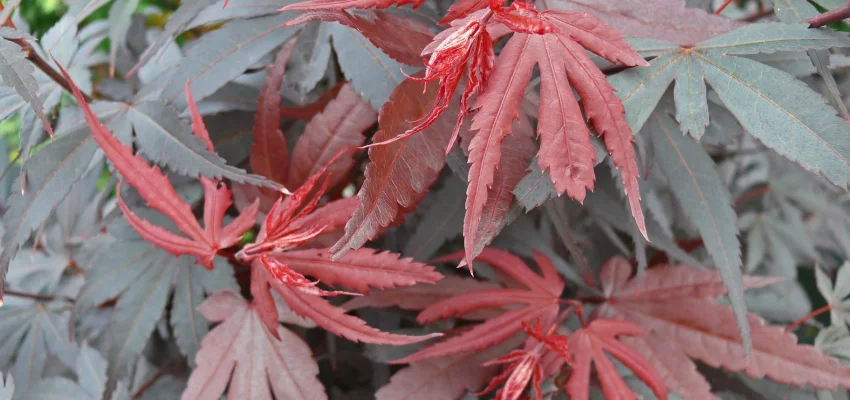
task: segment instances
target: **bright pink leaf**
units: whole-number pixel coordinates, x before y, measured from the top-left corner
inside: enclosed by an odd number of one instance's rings
[[[620,361],[648,386],[659,399],[667,400],[667,391],[663,381],[659,378],[650,364],[637,352],[617,340],[616,336],[635,336],[643,334],[640,328],[628,322],[622,321],[597,319],[571,335],[568,342],[574,365],[574,371],[566,386],[567,392],[573,400],[589,400],[591,364],[595,365],[595,369],[605,397],[611,399],[637,399],[636,395],[623,380],[611,361],[607,358],[606,353]]]
[[[548,170],[559,194],[564,193],[579,201],[583,200],[587,189],[592,189],[594,155],[578,104],[569,91],[573,86],[583,99],[585,113],[603,138],[616,165],[620,170],[635,219],[641,232],[645,232],[637,185],[638,173],[631,133],[624,116],[624,109],[605,77],[585,52],[585,47],[605,58],[628,65],[646,65],[645,61],[629,47],[620,34],[608,28],[589,14],[556,10],[540,13],[541,17],[558,31],[544,34],[515,33],[500,53],[485,92],[478,97],[472,128],[476,133],[470,144],[470,167],[465,235],[476,234],[502,158],[503,141],[513,133],[507,129],[519,115],[519,106],[535,65],[541,68],[541,97],[548,99],[540,104],[538,132],[544,145],[538,161],[544,170]],[[561,149],[556,154],[552,149]]]
[[[614,259],[606,264],[601,272],[604,291],[608,300],[599,309],[599,315],[627,320],[641,327],[653,337],[646,340],[642,352],[653,352],[659,360],[654,362],[650,356],[650,362],[671,373],[664,377],[671,387],[699,379],[695,370],[685,367],[680,357],[685,356],[702,361],[708,365],[746,374],[757,379],[766,377],[782,383],[798,386],[806,384],[818,388],[834,389],[838,386],[850,387],[850,368],[841,366],[836,359],[822,353],[812,346],[797,344],[797,337],[781,327],[766,325],[764,320],[752,313],[747,316],[752,329],[753,349],[748,361],[741,343],[734,313],[729,306],[715,303],[714,299],[724,294],[726,290],[717,271],[703,271],[685,266],[664,266],[649,269],[642,278],[629,278],[629,264]],[[758,287],[777,282],[776,278],[744,277],[745,287]],[[697,391],[697,398],[709,398],[709,394],[704,391]],[[663,342],[663,352],[651,343]]]
[[[227,391],[228,398],[270,400],[274,397],[278,399],[319,399],[326,398],[324,386],[316,377],[319,370],[308,345],[297,335],[279,325],[275,326],[276,332],[270,331],[263,323],[254,305],[248,304],[237,294],[223,290],[213,295],[200,306],[201,313],[210,320],[222,322],[205,336],[196,357],[197,367],[192,372],[181,399],[218,399]]]

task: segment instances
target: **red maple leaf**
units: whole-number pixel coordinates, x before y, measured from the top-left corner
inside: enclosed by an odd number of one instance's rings
[[[497,391],[495,396],[495,400],[517,400],[524,392],[530,381],[535,390],[537,400],[542,400],[541,382],[547,377],[552,375],[565,363],[572,364],[568,350],[568,337],[553,332],[558,324],[551,324],[545,332],[539,318],[534,326],[523,322],[524,331],[530,336],[522,350],[515,350],[506,355],[484,363],[483,366],[509,364],[503,372],[493,377],[488,386],[478,394],[484,394],[490,392],[503,383],[504,387]]]
[[[117,191],[119,204],[129,225],[145,240],[176,256],[185,255],[197,256],[196,263],[209,269],[213,269],[213,260],[218,251],[238,243],[242,235],[254,225],[258,202],[242,210],[240,216],[224,227],[223,218],[231,203],[231,192],[217,181],[204,177],[200,178],[205,191],[204,214],[204,227],[202,228],[192,212],[191,206],[180,197],[169,180],[157,166],[150,167],[146,161],[138,155],[134,155],[132,149],[118,140],[95,116],[84,97],[65,70],[59,66],[81,108],[87,123],[96,141],[123,178],[121,182],[126,181],[135,189],[150,207],[162,213],[173,221],[177,228],[189,238],[180,236],[140,218],[127,207],[120,195],[120,183]],[[196,106],[187,81],[186,90],[193,132],[204,141],[209,151],[215,150]]]
[[[476,256],[470,238],[477,232],[502,155],[502,143],[513,133],[507,128],[519,115],[519,106],[535,65],[539,67],[541,78],[540,97],[548,100],[540,102],[537,131],[541,141],[538,162],[543,171],[548,171],[558,194],[565,193],[577,201],[583,201],[587,190],[593,188],[595,154],[589,138],[590,134],[577,101],[568,88],[573,87],[582,98],[585,113],[603,139],[615,164],[620,170],[633,214],[641,232],[646,236],[638,186],[638,172],[631,131],[624,117],[624,108],[603,74],[584,51],[589,50],[613,62],[628,65],[646,65],[645,61],[625,42],[620,34],[608,28],[592,15],[579,12],[551,10],[538,14],[540,18],[553,26],[556,31],[543,34],[514,33],[498,57],[486,89],[476,100],[477,112],[473,118],[472,129],[477,132],[470,144],[470,158],[469,187],[467,193],[467,213],[464,226],[468,263]]]
[[[715,299],[727,292],[718,271],[700,270],[682,265],[659,265],[651,268],[640,277],[631,277],[632,266],[625,260],[616,256],[604,265],[600,275],[605,299],[595,313],[600,316],[624,321],[642,328],[647,334],[641,337],[623,338],[624,342],[646,358],[672,391],[690,399],[716,399],[708,384],[697,370],[692,358],[711,366],[744,373],[756,379],[766,377],[779,382],[795,386],[810,385],[817,388],[833,389],[839,386],[850,387],[850,368],[841,366],[836,359],[822,353],[812,346],[797,344],[797,337],[781,327],[766,325],[764,320],[753,314],[747,315],[752,329],[753,349],[748,361],[741,343],[734,314],[730,306],[716,303]],[[744,288],[754,288],[778,282],[778,278],[744,276]]]
[[[515,120],[522,119],[519,111],[526,87],[536,66],[540,72],[541,98],[549,99],[539,104],[537,131],[541,144],[537,159],[541,169],[549,175],[558,194],[565,194],[581,203],[594,185],[595,154],[584,114],[602,138],[620,172],[633,216],[641,233],[646,237],[646,232],[638,185],[639,175],[631,130],[624,116],[624,107],[605,77],[586,52],[591,51],[612,62],[629,66],[648,65],[617,32],[607,27],[598,18],[584,12],[551,10],[540,13],[531,5],[515,1],[509,8],[496,4],[453,21],[451,27],[437,35],[421,54],[430,56],[425,75],[421,80],[439,81],[439,89],[429,112],[414,116],[415,125],[393,136],[373,138],[372,149],[408,140],[418,132],[423,132],[443,114],[462,81],[466,80],[464,92],[459,96],[461,104],[453,136],[448,142],[450,148],[459,132],[460,123],[468,112],[467,102],[474,93],[479,94],[475,101],[468,152],[470,166],[464,224],[465,263],[469,264],[500,229],[512,199],[510,195],[524,172],[524,167],[517,168],[515,164],[524,164],[531,154],[524,153],[523,132],[511,128]],[[334,252],[344,253],[349,248],[357,248],[374,235],[360,234],[354,231],[374,228],[377,221],[365,219],[347,231],[348,235],[333,248]],[[397,214],[392,208],[407,201],[407,191],[400,191],[404,196],[389,198],[377,204],[373,214],[392,220]],[[492,42],[498,38],[513,33],[493,64]],[[582,99],[583,109],[570,91],[573,87]],[[400,180],[389,177],[387,185],[402,185]]]
[[[480,259],[493,267],[509,282],[523,286],[525,289],[507,288],[472,290],[437,302],[427,307],[418,315],[417,322],[424,323],[452,317],[461,317],[472,312],[497,307],[510,307],[511,309],[445,341],[434,344],[396,362],[403,363],[461,353],[491,346],[504,341],[523,329],[523,322],[528,322],[539,317],[545,320],[551,320],[559,311],[559,298],[564,287],[564,283],[547,258],[539,253],[534,256],[542,272],[542,276],[535,273],[519,258],[505,251],[489,248],[481,253]],[[456,253],[441,258],[436,261],[457,260],[463,258],[463,253]]]
[[[197,366],[192,372],[181,399],[219,399],[227,388],[228,398],[267,400],[276,399],[295,399],[324,398],[324,387],[317,377],[319,369],[308,344],[296,334],[278,324],[278,315],[274,314],[274,325],[263,324],[263,314],[255,299],[255,303],[248,303],[238,294],[228,291],[221,291],[210,296],[199,306],[199,310],[206,319],[220,324],[207,334],[202,341],[196,357]]]
[[[566,386],[567,391],[571,398],[579,400],[589,398],[591,364],[595,365],[595,369],[605,397],[611,399],[638,399],[634,393],[624,381],[605,353],[609,354],[631,369],[653,392],[661,400],[667,400],[667,391],[663,381],[656,373],[652,366],[635,350],[617,340],[617,336],[638,336],[643,334],[642,330],[633,324],[624,321],[596,319],[572,334],[568,342],[574,365],[573,372]]]

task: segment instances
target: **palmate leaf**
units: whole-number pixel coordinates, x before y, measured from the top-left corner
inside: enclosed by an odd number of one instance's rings
[[[460,398],[464,393],[474,391],[482,387],[499,369],[495,366],[487,366],[483,365],[486,361],[499,357],[510,349],[516,347],[518,340],[509,340],[508,342],[492,347],[480,352],[474,352],[434,359],[418,361],[395,373],[389,382],[378,390],[375,394],[376,400],[425,400],[449,398]]]
[[[308,64],[304,64],[302,68],[311,68],[324,72],[327,66],[327,58],[323,55],[329,38],[337,55],[337,59],[344,75],[358,93],[371,104],[375,110],[379,110],[388,100],[392,92],[406,77],[414,74],[421,63],[420,52],[431,40],[433,36],[429,31],[429,27],[414,19],[400,15],[374,10],[352,13],[336,10],[332,8],[309,11],[292,20],[290,24],[301,24],[312,21],[325,21],[317,31],[314,45],[317,57],[311,57]]]
[[[132,148],[124,144],[117,138],[99,121],[66,71],[59,66],[81,108],[93,136],[110,161],[128,183],[135,188],[150,207],[166,215],[186,237],[176,235],[139,217],[128,208],[121,198],[119,183],[118,203],[129,224],[146,240],[176,256],[191,255],[198,257],[195,262],[209,269],[213,268],[213,259],[218,251],[236,244],[243,233],[253,226],[258,206],[257,200],[229,224],[223,225],[224,216],[231,203],[231,192],[217,181],[201,178],[204,189],[204,228],[200,226],[189,205],[178,194],[168,179],[157,166],[151,167],[137,154],[133,154]],[[192,132],[205,145],[208,152],[214,152],[213,145],[187,84],[187,100],[192,121]]]
[[[676,197],[681,208],[697,228],[728,289],[728,295],[737,318],[746,353],[752,346],[744,301],[744,294],[741,271],[742,261],[737,226],[737,217],[732,206],[732,199],[726,185],[718,174],[713,161],[697,142],[688,137],[683,136],[672,117],[659,108],[642,131],[650,136],[654,152],[654,157],[663,173],[667,178],[671,190]]]
[[[766,325],[764,320],[753,314],[747,314],[752,331],[753,347],[749,360],[745,355],[743,346],[737,336],[736,318],[730,307],[715,303],[714,299],[727,292],[718,272],[697,270],[683,265],[664,265],[651,268],[640,278],[631,278],[631,266],[624,260],[616,258],[607,262],[600,274],[606,299],[599,311],[601,315],[629,321],[641,327],[647,333],[645,342],[626,342],[641,353],[660,371],[665,371],[664,379],[671,388],[678,387],[689,398],[706,399],[715,397],[707,391],[707,385],[688,386],[687,382],[700,379],[693,363],[683,359],[684,355],[712,366],[745,373],[754,378],[768,377],[773,380],[796,386],[807,384],[817,388],[847,387],[850,383],[850,369],[840,366],[836,360],[823,354],[811,346],[797,344],[796,336],[780,327]],[[778,282],[778,278],[746,276],[744,280],[744,288],[755,288]]]
[[[476,132],[469,146],[470,171],[465,224],[465,246],[468,254],[467,264],[475,257],[474,237],[478,232],[502,155],[503,141],[512,134],[506,127],[518,116],[520,103],[535,65],[541,70],[541,98],[554,100],[541,101],[539,108],[538,134],[543,144],[538,155],[538,162],[543,171],[549,170],[557,191],[581,202],[594,182],[593,166],[595,158],[589,132],[576,99],[568,94],[567,88],[573,87],[582,98],[585,114],[602,137],[616,166],[621,170],[624,186],[634,217],[641,232],[646,235],[638,185],[638,173],[631,129],[626,122],[623,109],[603,75],[585,52],[585,48],[612,61],[631,66],[647,64],[622,38],[619,33],[607,27],[591,15],[582,12],[552,10],[539,14],[539,19],[552,26],[560,32],[541,34],[514,33],[498,57],[484,92],[479,95],[471,129]]]
[[[434,192],[434,201],[423,213],[419,222],[415,227],[411,236],[405,244],[403,254],[417,260],[429,260],[444,243],[462,234],[462,216],[464,212],[464,196],[467,185],[458,178],[453,176],[444,180],[442,187]]]
[[[209,294],[222,290],[234,290],[238,288],[230,265],[222,260],[216,260],[215,270],[206,270],[193,264],[192,258],[186,256],[177,258],[130,234],[130,238],[120,239],[107,249],[88,274],[75,306],[80,311],[97,306],[113,298],[118,298],[109,335],[108,378],[112,388],[128,366],[132,365],[144,347],[166,308],[167,300],[172,299],[170,319],[179,349],[188,357],[193,358],[209,326],[197,310],[204,298],[204,293]],[[128,227],[116,222],[110,230],[127,231]]]
[[[239,294],[229,291],[221,291],[208,298],[200,307],[200,311],[210,322],[222,322],[205,337],[196,359],[198,366],[190,376],[187,388],[181,399],[217,399],[227,390],[229,398],[272,400],[272,393],[276,399],[320,399],[327,398],[324,387],[317,377],[319,369],[306,342],[294,333],[277,324],[274,336],[262,321],[255,304],[248,304]]]
[[[605,397],[611,399],[637,399],[637,397],[623,380],[613,363],[607,358],[606,353],[617,359],[630,369],[651,388],[656,397],[661,400],[667,400],[667,391],[663,382],[649,363],[634,349],[617,340],[617,336],[640,336],[645,333],[634,324],[624,321],[597,319],[571,334],[567,343],[574,365],[574,372],[567,383],[566,390],[572,399],[589,399],[591,363],[594,366]]]
[[[850,182],[850,145],[843,138],[850,124],[837,116],[834,109],[827,105],[822,97],[788,74],[739,55],[850,46],[850,42],[844,34],[821,29],[809,29],[803,24],[768,24],[749,25],[689,47],[681,47],[670,43],[641,41],[637,42],[637,48],[648,54],[657,56],[648,68],[625,71],[609,78],[626,107],[629,123],[634,130],[642,127],[672,80],[676,79],[675,102],[682,129],[699,138],[704,130],[706,99],[700,96],[705,92],[705,80],[714,88],[723,103],[747,131],[767,146],[816,174],[822,175],[838,186],[847,187]]]
[[[106,361],[98,351],[90,347],[85,342],[80,346],[75,365],[76,382],[64,377],[50,377],[37,382],[26,391],[21,390],[22,395],[15,398],[30,400],[63,399],[97,400],[103,398],[106,382]]]
[[[298,28],[290,28],[285,25],[293,16],[289,13],[285,13],[244,20],[235,20],[206,35],[187,51],[182,62],[174,70],[167,79],[163,79],[160,84],[153,84],[143,89],[136,98],[158,98],[179,108],[185,107],[184,84],[191,80],[191,90],[198,100],[204,99],[239,76],[273,50],[289,40],[296,34]],[[160,96],[156,95],[157,91],[161,91]]]
[[[65,125],[67,130],[60,130],[56,139],[37,152],[24,167],[27,180],[24,192],[15,190],[9,200],[9,207],[4,216],[4,231],[2,239],[3,250],[0,254],[0,281],[4,280],[9,263],[23,243],[28,240],[32,232],[40,226],[90,167],[91,161],[98,147],[81,114],[79,119]],[[121,111],[121,107],[113,103],[97,103],[93,105],[94,112],[111,127],[111,123]],[[22,183],[18,181],[12,185],[20,189]],[[2,301],[2,285],[0,285],[0,301]]]
[[[331,24],[314,22],[304,25],[299,34],[295,46],[293,60],[287,71],[287,80],[289,84],[294,86],[299,95],[303,96],[315,88],[319,81],[325,76],[331,57],[330,32]]]
[[[193,29],[205,25],[209,25],[239,19],[245,19],[252,18],[274,14],[278,14],[281,8],[292,3],[292,0],[217,0],[216,2],[208,6],[195,17],[185,28],[185,30]]]
[[[354,29],[335,23],[330,29],[331,40],[343,73],[360,95],[370,103],[375,110],[379,110],[389,99],[394,89],[406,79],[405,75],[410,76],[416,72],[416,68],[404,65],[392,59],[372,43],[361,33]]]
[[[462,317],[467,314],[484,309],[503,308],[508,310],[498,316],[494,316],[466,331],[425,348],[394,363],[406,363],[452,355],[490,347],[505,341],[523,329],[523,322],[531,324],[535,318],[553,319],[559,308],[558,299],[564,287],[564,283],[550,260],[541,254],[535,252],[535,260],[543,274],[537,274],[526,265],[522,259],[505,251],[489,248],[480,253],[479,260],[486,262],[494,268],[525,288],[502,288],[467,291],[434,303],[421,311],[417,318],[418,323],[422,324],[453,317]],[[437,261],[455,261],[465,257],[461,252],[442,257]]]
[[[7,305],[0,309],[0,320],[4,321],[1,332],[6,339],[0,347],[0,365],[6,367],[14,354],[14,363],[9,367],[16,384],[17,391],[23,393],[35,385],[42,377],[48,354],[56,356],[67,366],[73,366],[78,351],[69,339],[68,325],[69,313],[61,302],[54,302],[43,304],[33,301],[28,301],[14,305]]]

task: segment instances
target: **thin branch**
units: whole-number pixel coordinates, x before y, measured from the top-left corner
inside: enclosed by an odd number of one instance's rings
[[[142,396],[145,392],[156,383],[156,381],[167,373],[172,369],[176,367],[182,362],[182,358],[176,358],[169,361],[164,364],[142,385],[139,388],[134,394],[133,392],[132,398],[138,398]]]
[[[811,28],[816,28],[824,26],[834,22],[841,21],[850,17],[850,1],[848,3],[842,6],[808,19],[803,20],[804,23],[809,23]]]
[[[46,301],[63,300],[71,303],[75,303],[75,299],[66,296],[62,296],[46,295],[7,289],[4,291],[4,295],[23,298],[27,298],[40,301]]]
[[[742,19],[742,21],[749,22],[755,22],[761,19],[769,16],[774,14],[774,10],[771,8],[762,9],[755,13]]]
[[[47,61],[40,57],[31,45],[24,39],[6,39],[21,47],[22,50],[27,54],[26,58],[31,62],[39,69],[47,75],[69,93],[72,92],[70,85],[61,74],[56,71]],[[83,96],[87,102],[92,102],[93,99],[88,95],[84,93]]]
[[[734,199],[734,204],[739,205],[754,198],[758,198],[770,192],[771,188],[768,184],[751,190],[742,194]]]
[[[734,1],[732,0],[727,0],[719,7],[718,7],[714,13],[715,14],[719,14],[729,5]]]
[[[789,332],[793,330],[807,322],[812,319],[824,313],[832,310],[833,308],[832,304],[827,304],[827,305],[817,309],[811,312],[805,316],[799,319],[786,327],[785,331]]]

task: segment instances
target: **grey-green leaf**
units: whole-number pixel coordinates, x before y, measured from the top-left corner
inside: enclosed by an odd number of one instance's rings
[[[136,141],[142,154],[151,160],[166,166],[181,174],[195,177],[201,175],[213,178],[225,177],[235,181],[270,187],[278,187],[274,183],[260,176],[249,174],[241,169],[227,165],[223,159],[216,154],[207,151],[202,141],[193,134],[187,121],[181,120],[174,108],[160,101],[144,101],[127,108],[128,116],[136,132]]]
[[[647,127],[653,145],[655,158],[668,181],[671,189],[683,211],[695,225],[724,282],[728,289],[728,293],[742,336],[745,353],[749,354],[752,345],[744,300],[744,292],[741,268],[742,264],[736,214],[732,206],[731,196],[724,182],[717,172],[715,164],[699,144],[692,139],[683,136],[673,120],[661,110],[655,113]]]
[[[0,400],[12,400],[15,392],[15,386],[13,377],[10,375],[6,375],[4,382],[0,382],[0,396]],[[3,380],[3,375],[4,374],[0,373],[0,380]]]
[[[298,36],[289,65],[286,71],[287,82],[293,85],[301,96],[312,90],[325,74],[330,60],[331,51],[330,42],[330,31],[331,25],[326,23],[312,22],[306,25]]]
[[[811,172],[822,175],[838,186],[847,188],[850,183],[850,142],[847,138],[847,133],[850,129],[850,123],[838,117],[834,109],[827,105],[822,97],[788,74],[765,66],[755,61],[743,58],[722,56],[700,58],[708,82],[717,93],[721,100],[747,131],[767,146],[787,158],[800,164]]]
[[[216,0],[184,0],[179,8],[169,17],[163,30],[157,38],[145,51],[141,56],[134,70],[139,68],[148,62],[154,57],[204,9]]]
[[[685,55],[678,64],[678,69],[676,83],[674,89],[674,96],[676,107],[676,118],[680,124],[682,132],[689,134],[698,140],[702,137],[709,122],[709,115],[704,77],[700,64],[691,55]]]
[[[174,261],[176,279],[175,283],[170,320],[178,347],[188,360],[190,365],[194,366],[195,356],[200,345],[201,340],[206,334],[208,330],[208,323],[196,309],[204,299],[203,281],[201,275],[204,271],[194,264],[192,257],[184,256]]]
[[[108,20],[109,25],[108,32],[108,36],[110,40],[110,48],[109,52],[110,66],[110,75],[114,74],[115,65],[118,49],[126,45],[127,34],[131,25],[131,18],[140,0],[125,0],[123,1],[117,1],[113,3],[109,11]]]
[[[802,51],[812,49],[826,49],[834,47],[845,47],[850,46],[847,34],[826,29],[809,29],[807,24],[765,23],[747,25],[722,35],[713,38],[699,44],[697,48],[702,52],[716,54],[733,54],[737,55],[763,53],[771,53],[777,51]]]
[[[121,296],[117,302],[111,327],[109,331],[108,376],[107,390],[111,390],[124,370],[134,362],[146,344],[157,323],[161,318],[167,302],[173,276],[169,263],[174,262],[174,257],[161,251],[159,256],[154,259],[148,267]]]
[[[74,382],[66,378],[58,377],[44,379],[21,396],[19,400],[86,400],[95,398],[89,396],[89,394]]]
[[[98,351],[90,347],[87,343],[83,342],[79,350],[76,365],[76,373],[79,386],[89,393],[90,397],[96,399],[102,398],[106,383],[106,370],[107,366],[106,361]]]
[[[0,40],[0,76],[6,86],[13,87],[23,100],[30,104],[33,109],[42,122],[46,130],[52,133],[52,128],[39,98],[39,87],[34,76],[35,67],[26,59],[26,55],[22,49],[17,45],[7,40]]]
[[[549,176],[549,171],[542,172],[535,158],[529,165],[530,170],[528,174],[520,180],[513,192],[517,200],[517,203],[522,206],[526,213],[540,206],[548,200],[557,196],[556,190]]]
[[[626,118],[632,130],[638,132],[655,109],[670,84],[676,76],[682,56],[682,52],[673,52],[658,57],[652,61],[650,67],[632,68],[609,77],[608,81],[617,92],[626,110]]]
[[[191,80],[191,87],[197,101],[210,95],[237,77],[267,54],[293,37],[297,29],[284,26],[292,17],[293,13],[284,13],[254,19],[233,21],[206,35],[187,51],[182,62],[162,87],[163,91],[159,98],[180,108],[185,107],[185,83]]]
[[[805,19],[812,17],[818,14],[817,9],[810,3],[806,0],[771,0],[773,3],[773,8],[775,13],[781,21],[792,23],[798,23]]]
[[[407,242],[402,253],[406,256],[421,261],[429,260],[445,242],[461,234],[462,230],[466,184],[454,176],[450,176],[439,190],[435,192],[433,203],[422,216],[421,222],[417,224],[413,234]]]
[[[746,256],[746,262],[744,270],[749,273],[753,272],[764,260],[767,248],[767,245],[761,224],[758,223],[753,225],[752,229],[747,233],[746,240],[747,249]]]
[[[365,37],[355,30],[339,24],[333,24],[330,30],[334,46],[342,71],[346,78],[350,80],[355,90],[377,110],[387,101],[393,89],[406,79],[405,73],[412,76],[417,69],[402,64],[392,59],[375,46]]]

